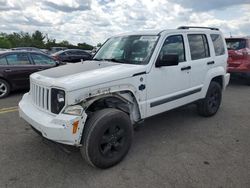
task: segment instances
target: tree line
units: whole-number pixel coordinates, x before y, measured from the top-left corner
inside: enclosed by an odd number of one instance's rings
[[[76,45],[71,44],[67,41],[65,40],[61,42],[56,42],[56,39],[50,39],[47,34],[42,33],[42,32],[37,30],[33,33],[23,32],[16,33],[18,32],[14,32],[10,34],[4,33],[0,33],[0,48],[6,48],[27,47],[34,47],[42,49],[49,49],[52,47],[60,47],[75,48],[87,50],[92,50],[93,46],[86,43],[79,43]]]

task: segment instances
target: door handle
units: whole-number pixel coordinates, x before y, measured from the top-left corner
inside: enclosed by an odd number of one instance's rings
[[[206,65],[211,65],[216,63],[214,61],[210,61],[206,63],[208,64]]]
[[[9,69],[5,69],[7,70],[4,70],[4,72],[11,72],[13,71]]]
[[[182,66],[181,71],[187,70],[190,70],[191,68],[191,66],[185,66],[187,67],[183,67]]]

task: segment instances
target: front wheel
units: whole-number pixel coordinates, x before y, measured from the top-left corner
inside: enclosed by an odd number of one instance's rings
[[[96,112],[88,119],[84,130],[82,142],[84,143],[80,150],[82,155],[86,160],[90,164],[95,167],[102,168],[108,168],[120,162],[126,155],[131,145],[133,133],[133,130],[129,116],[125,113],[119,110],[111,108],[107,108]]]
[[[205,98],[198,102],[197,106],[198,112],[199,114],[203,116],[208,117],[212,116],[216,114],[220,106],[222,97],[222,89],[220,85],[216,82],[212,81],[210,84]]]

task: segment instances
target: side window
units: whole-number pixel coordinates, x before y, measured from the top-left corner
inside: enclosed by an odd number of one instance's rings
[[[216,56],[224,55],[225,54],[225,50],[223,40],[221,36],[222,35],[216,34],[212,34],[210,35],[212,40]]]
[[[86,55],[86,53],[82,51],[76,51],[76,54],[79,55],[84,55],[82,56]]]
[[[48,57],[40,54],[31,54],[31,56],[33,60],[36,65],[54,65],[56,64],[55,61]]]
[[[7,65],[7,62],[5,57],[1,57],[0,60],[0,66],[3,65]]]
[[[210,56],[209,50],[208,43],[206,35],[202,34],[190,34],[188,35],[189,47],[190,45],[191,59],[193,60],[202,59]]]
[[[78,54],[74,51],[67,51],[67,55],[76,55]]]
[[[30,62],[28,58],[27,54],[21,53],[17,53],[19,54],[15,54],[7,55],[6,58],[9,65],[30,65]]]
[[[179,62],[184,62],[185,60],[185,51],[183,37],[182,35],[176,35],[172,36],[168,36],[163,45],[158,58],[161,59],[162,59],[164,55],[171,54],[175,54],[179,56]]]

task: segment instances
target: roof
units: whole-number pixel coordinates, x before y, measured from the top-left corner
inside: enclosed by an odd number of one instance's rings
[[[47,56],[49,55],[42,53],[44,52],[34,51],[20,50],[15,50],[17,51],[13,50],[15,51],[11,50],[6,50],[8,51],[0,51],[0,55],[7,54],[11,54],[16,53],[14,54],[19,53],[25,53],[23,52],[29,53],[33,53],[42,54]]]
[[[116,35],[114,37],[120,36],[137,35],[156,35],[165,34],[173,32],[181,32],[185,33],[196,32],[204,32],[204,31],[208,33],[220,33],[220,30],[216,28],[202,27],[193,27],[183,26],[176,29],[169,29],[153,30],[149,30],[134,32],[129,32]]]

